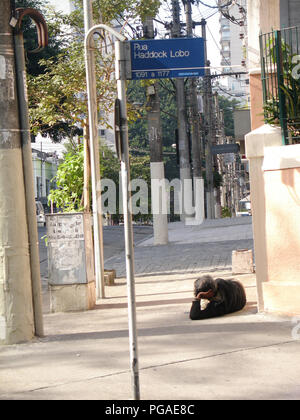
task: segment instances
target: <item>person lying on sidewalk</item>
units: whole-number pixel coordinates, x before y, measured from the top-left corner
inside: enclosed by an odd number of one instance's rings
[[[223,315],[241,310],[246,304],[246,296],[244,288],[241,283],[231,280],[225,280],[218,277],[215,281],[211,276],[207,275],[201,277],[194,282],[194,299],[191,306],[190,315],[190,320],[198,320],[221,316]]]

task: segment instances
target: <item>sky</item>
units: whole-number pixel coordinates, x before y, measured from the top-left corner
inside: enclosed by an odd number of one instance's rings
[[[195,10],[195,14],[193,16],[193,20],[199,21],[202,16],[206,19],[207,23],[207,30],[208,54],[208,58],[211,62],[211,66],[220,66],[221,59],[220,48],[220,27],[219,20],[220,14],[219,12],[215,13],[216,11],[215,9],[211,9],[204,6],[193,7],[193,13]],[[205,3],[215,5],[217,1],[211,0],[206,0]],[[200,35],[201,37],[201,27],[198,27],[196,33]]]

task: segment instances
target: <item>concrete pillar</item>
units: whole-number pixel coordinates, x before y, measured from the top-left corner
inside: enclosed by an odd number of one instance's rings
[[[168,238],[167,201],[167,195],[165,185],[164,162],[151,162],[150,165],[152,185],[151,191],[152,197],[151,199],[153,212],[154,243],[154,245],[164,245],[168,244]],[[157,188],[154,187],[155,181],[157,181]]]
[[[280,0],[252,0],[247,2],[248,47],[248,61],[250,85],[251,113],[251,129],[254,130],[260,127],[263,123],[263,106],[262,93],[260,53],[259,37],[260,33],[267,33],[280,28],[280,12],[279,8],[280,4]]]
[[[193,208],[194,216],[185,218],[185,225],[189,226],[192,225],[198,225],[202,224],[205,218],[205,209],[204,196],[205,192],[204,187],[204,178],[194,177],[193,182],[194,180],[194,206]],[[189,195],[188,200],[190,200],[193,198]],[[191,212],[191,208],[190,207],[189,212]],[[191,201],[187,202],[191,203]]]
[[[268,262],[267,249],[266,226],[266,205],[264,179],[264,175],[262,167],[266,148],[274,146],[280,146],[282,143],[281,131],[280,127],[275,127],[267,125],[266,124],[245,136],[246,150],[246,155],[249,160],[250,185],[251,193],[251,200],[253,227],[254,245],[255,258],[258,305],[259,312],[264,310],[263,287],[263,283],[267,281],[268,277]]]
[[[300,226],[299,222],[300,208],[300,144],[288,146],[280,146],[266,149],[263,166],[266,203],[266,242],[268,258],[268,281],[263,286],[264,303],[266,311],[300,315],[300,257]]]

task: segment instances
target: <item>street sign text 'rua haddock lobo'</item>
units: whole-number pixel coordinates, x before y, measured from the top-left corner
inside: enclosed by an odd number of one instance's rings
[[[205,68],[204,42],[203,38],[177,38],[175,39],[127,41],[127,62],[128,66],[127,71],[127,79],[147,79],[168,78],[191,77],[199,77],[205,75]]]

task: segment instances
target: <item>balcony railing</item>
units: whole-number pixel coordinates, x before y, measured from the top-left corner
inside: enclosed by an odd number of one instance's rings
[[[300,28],[294,27],[271,32],[260,35],[261,68],[264,109],[264,118],[266,123],[281,125],[282,130],[283,145],[300,143],[300,37]]]

